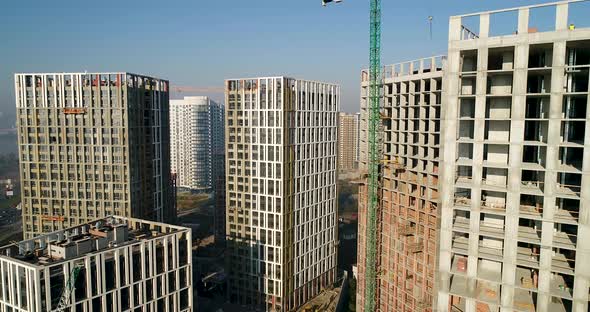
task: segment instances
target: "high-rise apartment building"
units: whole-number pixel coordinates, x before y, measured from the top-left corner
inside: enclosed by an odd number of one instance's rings
[[[355,114],[356,124],[356,147],[355,160],[357,168],[358,169],[361,160],[360,156],[361,144],[361,114],[360,112]]]
[[[23,231],[26,238],[88,222],[94,219],[114,214],[153,220],[171,220],[175,218],[175,194],[170,172],[168,90],[168,81],[127,73],[55,73],[51,74],[15,74],[15,83],[23,221]]]
[[[193,312],[191,235],[190,229],[136,219],[110,216],[70,228],[46,234],[0,248],[0,263],[3,281],[0,285],[0,310],[5,311],[152,311]]]
[[[589,225],[590,201],[590,115],[589,104],[590,28],[580,28],[588,16],[579,14],[590,2],[564,1],[557,3],[450,17],[448,63],[445,73],[445,92],[443,137],[444,157],[441,179],[442,214],[441,218],[438,311],[588,311],[590,278],[590,229]]]
[[[181,188],[199,192],[212,192],[215,188],[215,184],[219,176],[223,175],[224,151],[224,135],[223,106],[204,96],[197,96],[193,97],[186,97],[182,100],[170,100],[171,160],[172,172],[177,175],[178,182],[177,186]]]
[[[338,138],[339,150],[339,170],[345,172],[349,172],[357,169],[358,133],[358,120],[356,114],[339,113],[339,118]]]
[[[444,56],[421,59],[384,67],[383,97],[379,138],[381,143],[379,196],[376,251],[378,277],[376,283],[376,306],[379,311],[431,311],[436,293],[435,276],[437,261],[439,189],[438,180],[440,161],[440,125]],[[357,310],[364,311],[365,299],[365,268],[367,247],[366,232],[367,186],[361,184],[359,198],[359,218]],[[367,72],[363,71],[361,86],[361,116],[368,116],[368,96],[369,84]],[[361,137],[365,148],[368,136],[365,128]],[[369,122],[365,119],[361,121],[365,126]],[[361,166],[366,169],[366,158]],[[368,151],[363,149],[362,154],[366,155]]]
[[[226,80],[226,183],[227,223],[226,227],[229,267],[229,296],[231,301],[253,306],[266,311],[293,311],[318,294],[322,288],[332,285],[336,277],[337,245],[337,169],[338,158],[337,125],[341,87],[331,84],[280,77]]]

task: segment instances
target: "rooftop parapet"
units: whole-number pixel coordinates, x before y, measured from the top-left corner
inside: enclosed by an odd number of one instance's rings
[[[34,266],[44,266],[74,259],[95,252],[102,252],[112,248],[174,233],[189,231],[185,228],[159,223],[115,216],[110,216],[70,228],[39,236],[32,239],[14,243],[0,248],[0,258],[8,258],[30,264]]]
[[[383,66],[382,71],[382,79],[389,79],[411,75],[438,72],[442,71],[446,60],[446,56],[441,55],[424,58]],[[362,82],[369,82],[369,69],[363,69],[361,75]]]
[[[450,18],[449,41],[456,41],[469,40],[516,35],[526,33],[534,33],[552,31],[573,31],[590,27],[587,21],[587,17],[590,12],[590,0],[569,0],[556,2],[497,10],[453,16]]]

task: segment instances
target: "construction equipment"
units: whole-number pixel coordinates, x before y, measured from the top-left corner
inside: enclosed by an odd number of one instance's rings
[[[376,301],[377,269],[377,226],[379,203],[378,193],[381,159],[379,153],[379,142],[378,137],[381,120],[380,105],[382,96],[381,57],[381,0],[370,0],[370,49],[369,86],[368,139],[368,159],[367,198],[366,254],[365,259],[365,304],[364,311],[369,312],[375,311]],[[321,0],[324,7],[327,3],[334,2],[341,2],[341,0]]]
[[[61,312],[66,310],[66,308],[70,303],[71,298],[72,294],[75,290],[75,284],[82,268],[83,267],[76,265],[70,273],[69,278],[64,288],[59,302],[55,312]]]
[[[379,203],[378,200],[378,193],[380,161],[378,136],[378,132],[380,123],[380,107],[382,92],[381,73],[381,0],[370,0],[370,57],[369,80],[369,116],[368,143],[369,151],[368,168],[369,174],[368,178],[367,195],[368,199],[367,204],[366,248],[365,291],[365,311],[370,312],[375,311],[376,302],[377,266],[376,252],[377,246],[377,219]]]
[[[41,218],[41,220],[50,221],[58,221],[63,222],[65,219],[66,218],[62,216],[50,215],[42,215]]]
[[[71,108],[63,108],[63,110],[62,110],[64,114],[75,114],[73,115],[82,114],[86,114],[87,111],[86,108],[73,108],[69,107]]]
[[[322,5],[325,6],[329,3],[333,2],[335,3],[339,3],[343,1],[341,0],[322,0]]]

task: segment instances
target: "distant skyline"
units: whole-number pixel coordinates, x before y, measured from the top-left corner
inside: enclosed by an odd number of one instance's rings
[[[57,2],[6,1],[0,2],[0,60],[0,128],[10,127],[15,115],[14,90],[14,73],[29,72],[41,72],[128,71],[169,80],[173,86],[188,86],[198,88],[222,88],[225,78],[280,75],[336,83],[342,85],[342,111],[355,112],[359,111],[360,71],[368,65],[368,0],[345,0],[341,3],[322,8],[320,0],[281,1],[262,0],[190,1],[117,1],[107,0],[88,2],[65,0]],[[383,1],[383,52],[382,61],[384,65],[434,55],[447,54],[448,16],[554,1],[508,0],[481,1],[465,0],[416,0],[412,1]],[[181,98],[185,95],[207,95],[223,103],[223,94],[219,92],[206,92],[202,94],[174,93],[171,98]],[[428,18],[433,15],[433,39],[429,39]]]

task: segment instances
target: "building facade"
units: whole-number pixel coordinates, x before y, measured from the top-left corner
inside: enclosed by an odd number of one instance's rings
[[[44,233],[62,229],[112,214],[137,217],[153,220],[172,220],[176,217],[174,188],[170,173],[168,86],[168,81],[127,73],[75,73],[71,74],[15,74],[15,85],[24,236],[28,238]]]
[[[431,311],[436,293],[435,282],[435,273],[437,261],[439,189],[438,180],[440,161],[440,135],[442,88],[444,57],[431,57],[384,67],[383,96],[380,133],[382,163],[380,169],[378,225],[376,246],[377,256],[376,306],[379,311]],[[359,208],[359,230],[357,311],[364,311],[365,297],[366,230],[367,188],[364,183],[360,185]],[[362,72],[361,94],[361,116],[368,116],[368,92],[369,86],[367,71]],[[361,123],[369,124],[365,118]],[[369,154],[365,149],[362,154]],[[366,131],[363,138],[366,142]]]
[[[349,172],[357,169],[358,135],[358,119],[356,114],[339,113],[339,118],[338,139],[339,147],[339,170],[345,172]]]
[[[4,311],[55,311],[61,308],[65,311],[148,311],[152,312],[161,311],[194,312],[192,285],[191,231],[187,228],[123,217],[108,217],[66,229],[29,239],[0,248],[0,264],[3,281],[0,286],[0,309]]]
[[[177,185],[181,188],[198,192],[211,193],[215,188],[215,184],[219,176],[223,175],[224,151],[224,128],[223,115],[224,107],[205,96],[198,96],[194,97],[186,97],[182,100],[170,100],[171,145],[171,160],[172,172],[176,174],[178,180]]]
[[[361,147],[361,114],[360,112],[355,114],[356,124],[356,132],[357,130],[356,137],[356,146],[355,161],[358,169],[359,166],[361,161],[360,153]]]
[[[563,1],[557,3],[450,17],[448,63],[444,77],[446,85],[443,134],[444,158],[441,180],[442,214],[441,218],[438,310],[446,311],[588,311],[590,277],[590,241],[582,238],[589,238],[590,188],[590,114],[589,105],[590,28],[579,28],[586,19],[578,12],[590,3],[581,1]],[[511,25],[510,31],[501,32]],[[551,16],[548,20],[539,16]]]
[[[337,170],[338,155],[337,136],[340,86],[331,84],[280,77],[226,80],[226,185],[227,223],[226,228],[229,268],[229,297],[231,301],[252,306],[264,311],[292,311],[301,306],[334,282],[336,277],[337,243]]]
[[[216,244],[225,245],[226,235],[226,184],[225,175],[218,177],[217,182],[216,180],[214,215],[214,238]]]

